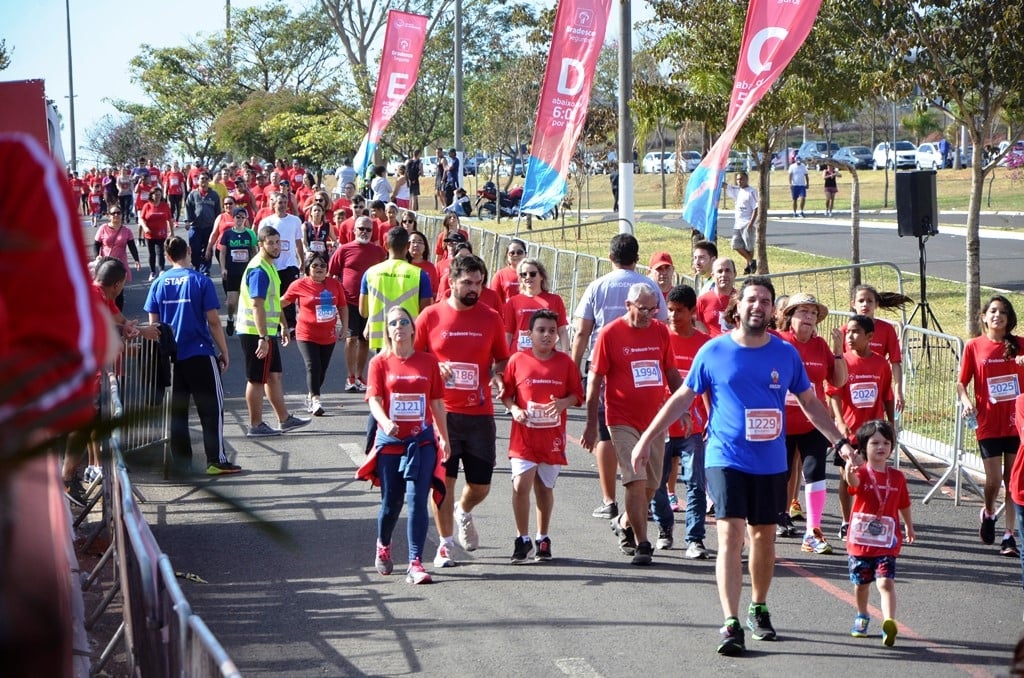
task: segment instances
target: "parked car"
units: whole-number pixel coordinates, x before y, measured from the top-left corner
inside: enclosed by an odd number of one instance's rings
[[[796,157],[798,149],[796,148],[790,147],[772,154],[771,170],[786,170]]]
[[[642,173],[661,173],[666,171],[669,166],[667,161],[670,156],[670,152],[650,152],[645,155],[641,163]]]
[[[832,157],[839,149],[838,144],[834,142],[816,141],[809,141],[802,144],[797,151],[797,156],[804,160],[804,163],[809,166],[815,163],[819,159]]]
[[[833,156],[833,159],[849,163],[856,169],[871,169],[873,160],[871,149],[865,146],[848,146],[840,148]]]
[[[923,143],[916,149],[915,156],[915,165],[918,170],[925,169],[943,169],[946,165],[946,158],[944,158],[937,143]]]
[[[465,158],[463,165],[463,176],[477,175],[483,165],[488,162],[488,158],[484,156],[474,156]]]
[[[435,157],[431,156],[421,157],[421,162],[423,175],[431,177],[436,176],[438,167]]]
[[[746,160],[743,154],[735,150],[731,150],[729,153],[726,169],[727,172],[737,172],[746,171]]]
[[[407,158],[392,157],[386,165],[386,170],[387,174],[394,177],[397,173],[399,166],[403,165],[407,162]]]
[[[882,142],[877,145],[873,153],[873,169],[894,168],[893,155],[895,155],[895,169],[914,168],[916,164],[916,146],[908,141],[896,141],[895,146],[895,151],[890,151],[890,142]]]
[[[695,170],[700,163],[701,157],[698,151],[682,151],[681,158],[678,162],[678,167],[680,171],[689,173]],[[665,163],[669,171],[675,171],[677,167],[677,155],[674,151],[668,157]]]

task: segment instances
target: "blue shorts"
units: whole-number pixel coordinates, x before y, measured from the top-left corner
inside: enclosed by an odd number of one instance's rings
[[[850,579],[851,583],[859,586],[872,583],[878,578],[895,579],[896,571],[896,556],[861,557],[848,555]]]
[[[799,198],[805,198],[807,186],[791,186],[791,195],[793,200],[797,200]]]

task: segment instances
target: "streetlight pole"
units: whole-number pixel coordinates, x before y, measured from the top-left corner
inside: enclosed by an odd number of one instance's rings
[[[67,50],[68,55],[69,109],[70,141],[71,148],[70,151],[70,165],[72,171],[77,171],[77,146],[76,135],[74,93],[72,51],[71,34],[70,11],[70,0],[65,0],[66,10]]]
[[[462,185],[463,163],[465,157],[462,138],[463,122],[463,85],[462,62],[462,0],[455,0],[454,9],[454,108],[453,119],[454,123],[453,138],[453,144],[459,159],[460,171],[457,180],[460,186]]]
[[[631,96],[632,86],[631,7],[630,0],[620,0],[620,40],[619,63],[618,119],[619,189],[619,232],[631,234],[634,217],[633,137],[631,116],[628,102]]]

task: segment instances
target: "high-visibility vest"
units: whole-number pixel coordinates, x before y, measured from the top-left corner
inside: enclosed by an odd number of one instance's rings
[[[236,323],[236,330],[237,334],[259,335],[255,320],[253,299],[250,294],[246,281],[251,270],[258,268],[262,269],[270,279],[267,295],[264,301],[264,306],[266,313],[266,331],[268,336],[276,336],[281,315],[280,282],[279,274],[273,264],[262,257],[258,256],[251,259],[244,272],[239,297],[238,317]]]
[[[412,318],[416,318],[419,312],[420,287],[421,269],[403,260],[389,259],[366,270],[368,316],[367,321],[369,349],[378,350],[383,348],[386,329],[385,317],[388,311],[395,306],[401,306],[409,312]]]

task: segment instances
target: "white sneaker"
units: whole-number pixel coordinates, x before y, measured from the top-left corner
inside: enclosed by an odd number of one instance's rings
[[[439,568],[454,567],[456,564],[455,560],[451,557],[451,551],[449,546],[443,541],[439,546],[433,562],[435,568]]]
[[[688,559],[706,559],[708,556],[708,552],[701,541],[696,541],[692,542],[688,542],[685,557]]]
[[[325,412],[320,402],[319,397],[313,396],[310,401],[309,409],[308,411],[315,416],[323,416]]]
[[[464,513],[457,509],[454,516],[457,527],[457,541],[463,549],[470,552],[476,550],[479,545],[479,537],[476,529],[474,525],[472,515]]]

